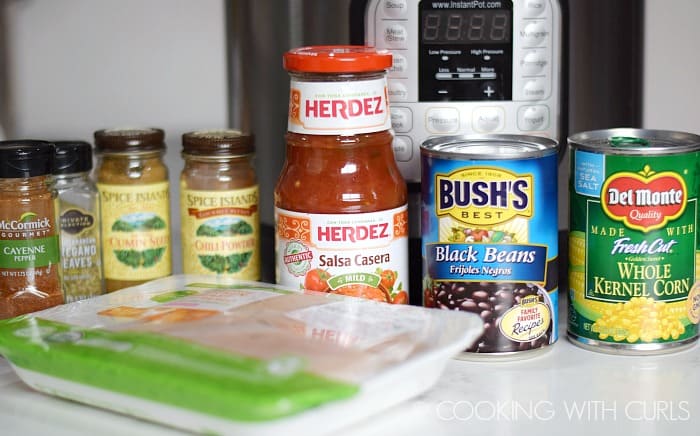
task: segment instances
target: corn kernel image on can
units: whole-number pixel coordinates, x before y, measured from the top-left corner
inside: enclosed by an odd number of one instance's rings
[[[477,313],[484,323],[483,335],[459,357],[467,359],[480,357],[499,358],[522,358],[544,350],[557,339],[558,263],[557,167],[558,159],[558,144],[551,139],[517,135],[468,135],[440,137],[427,140],[421,145],[422,185],[422,211],[421,223],[423,266],[423,305],[428,307]]]
[[[654,354],[680,350],[697,340],[700,317],[700,259],[698,227],[698,192],[700,181],[700,136],[679,132],[624,128],[577,133],[568,138],[571,160],[570,197],[568,337],[577,345],[598,351],[622,354]]]

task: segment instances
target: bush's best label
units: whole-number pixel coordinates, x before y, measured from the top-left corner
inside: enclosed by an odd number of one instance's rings
[[[462,223],[477,225],[491,225],[505,222],[517,216],[529,218],[533,215],[532,206],[533,184],[531,175],[517,175],[502,169],[490,167],[477,167],[460,170],[446,175],[437,174],[435,179],[436,193],[436,212],[438,216],[449,215]]]
[[[692,290],[698,281],[697,201],[700,164],[699,152],[677,155],[642,156],[606,155],[576,149],[572,163],[571,218],[569,269],[571,303],[568,329],[575,335],[600,341],[628,345],[676,342],[696,337],[698,317],[689,301],[694,298]]]

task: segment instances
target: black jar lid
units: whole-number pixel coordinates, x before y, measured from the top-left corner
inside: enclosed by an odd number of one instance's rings
[[[10,140],[6,141],[0,141],[0,178],[24,178],[41,176],[51,174],[54,166],[54,160],[55,148],[53,143],[47,141],[35,140]]]
[[[228,156],[232,157],[249,155],[254,152],[254,140],[253,136],[234,129],[225,129],[221,130],[202,130],[184,133],[182,136],[183,153],[189,155],[223,157]]]
[[[82,141],[54,141],[55,147],[55,151],[54,174],[59,175],[70,174],[74,173],[87,172],[91,170],[93,166],[92,153],[92,147],[88,142]]]
[[[166,146],[164,141],[165,135],[163,130],[158,128],[116,128],[99,130],[94,133],[96,151],[103,153],[132,153],[165,150]]]

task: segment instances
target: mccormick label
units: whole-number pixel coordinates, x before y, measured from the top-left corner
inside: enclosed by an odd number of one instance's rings
[[[554,150],[542,157],[505,160],[461,160],[459,152],[435,151],[423,145],[422,234],[424,265],[423,278],[424,306],[450,310],[460,310],[478,314],[484,322],[484,333],[467,352],[486,353],[507,353],[544,347],[556,341],[558,231],[556,178],[557,156]]]
[[[0,278],[4,279],[15,278],[21,278],[33,280],[38,277],[55,275],[51,268],[59,263],[60,254],[58,233],[54,216],[43,215],[46,211],[52,214],[53,210],[43,210],[35,212],[31,210],[25,212],[6,210],[0,215]]]
[[[259,194],[258,185],[243,189],[226,191],[206,191],[186,189],[183,182],[180,193],[182,240],[183,252],[188,254],[183,257],[183,272],[187,274],[212,274],[251,280],[260,280],[260,261]]]
[[[317,214],[299,213],[276,208],[277,232],[276,236],[277,282],[282,285],[308,290],[363,297],[386,302],[408,304],[408,220],[407,205],[399,208],[379,212],[350,214]]]
[[[98,184],[101,199],[104,260],[104,270],[105,278],[113,280],[149,280],[166,276],[172,274],[171,261],[169,204],[169,182],[161,182],[144,185],[120,185]]]
[[[288,131],[295,133],[323,135],[350,135],[388,130],[391,128],[391,119],[387,104],[388,99],[386,78],[363,81],[337,82],[307,82],[291,81],[288,127]]]
[[[640,349],[650,344],[686,342],[697,337],[700,314],[700,292],[698,282],[698,196],[700,153],[653,156],[608,155],[576,149],[572,161],[570,256],[569,264],[570,300],[569,332],[576,338],[591,339],[603,344],[622,345],[630,349]]]

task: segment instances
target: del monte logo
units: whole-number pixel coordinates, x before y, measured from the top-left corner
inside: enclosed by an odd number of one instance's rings
[[[676,173],[668,171],[657,173],[651,169],[650,165],[645,165],[643,169],[637,173],[627,172],[622,172],[614,174],[605,181],[602,190],[603,195],[602,204],[604,212],[612,219],[623,222],[627,227],[646,232],[663,227],[670,221],[676,219],[685,211],[687,200],[687,188],[683,179]]]

